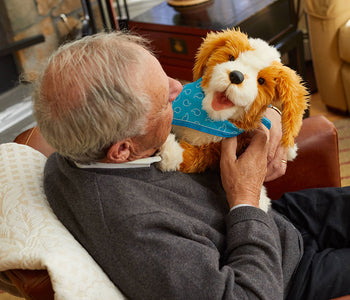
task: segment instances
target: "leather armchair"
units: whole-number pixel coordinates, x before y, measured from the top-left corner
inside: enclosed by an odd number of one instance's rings
[[[348,1],[342,0],[305,0],[305,10],[307,15],[308,27],[312,57],[316,80],[319,92],[322,100],[329,109],[345,113],[349,113],[350,109],[350,6]]]
[[[304,120],[302,129],[297,139],[299,148],[298,157],[292,162],[288,163],[287,172],[285,176],[267,184],[266,184],[269,195],[272,199],[277,199],[285,192],[314,187],[325,187],[330,186],[337,187],[341,186],[338,153],[338,142],[337,133],[334,125],[325,118],[321,116],[316,116]],[[48,273],[44,270],[9,270],[4,273],[10,279],[21,294],[27,299],[54,299],[54,294]],[[15,140],[15,142],[28,145],[40,151],[47,156],[55,150],[47,144],[42,137],[38,128],[32,128],[19,135]],[[346,300],[350,300],[350,296],[346,296],[338,299]]]

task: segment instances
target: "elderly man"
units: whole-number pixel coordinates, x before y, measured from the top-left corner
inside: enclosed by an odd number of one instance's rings
[[[301,192],[274,203],[275,208],[293,218],[296,211],[295,226],[273,209],[266,213],[258,207],[261,186],[266,178],[272,179],[283,174],[286,167],[281,161],[287,151],[278,146],[280,135],[280,119],[275,111],[267,112],[273,123],[271,133],[263,126],[256,131],[248,148],[240,157],[236,158],[236,137],[223,141],[220,170],[190,175],[177,172],[162,173],[153,164],[161,159],[155,154],[170,133],[172,118],[172,102],[183,88],[179,82],[168,77],[141,38],[123,33],[103,33],[65,45],[52,56],[39,81],[33,98],[36,117],[43,136],[58,151],[48,159],[45,171],[45,192],[49,202],[58,217],[74,236],[88,251],[110,278],[129,299],[284,299],[287,295],[292,299],[325,299],[350,292],[348,274],[326,279],[328,283],[338,287],[318,288],[312,281],[320,277],[311,265],[317,254],[303,251],[303,242],[300,232],[311,235],[325,227],[310,228],[316,221],[318,212],[303,213],[303,203],[311,203],[311,208],[319,199],[327,204],[325,195],[337,196],[343,200],[350,195],[350,189]],[[322,253],[329,248],[344,248],[349,246],[349,239],[341,238],[341,243],[331,242],[322,245]],[[348,262],[350,256],[345,253],[341,257]],[[320,257],[318,266],[324,266],[324,261]],[[300,221],[300,214],[307,218]],[[328,214],[323,208],[322,215]]]

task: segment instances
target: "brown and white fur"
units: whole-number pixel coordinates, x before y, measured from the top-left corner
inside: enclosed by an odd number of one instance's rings
[[[282,113],[282,127],[283,133],[281,142],[282,146],[288,148],[288,160],[293,160],[296,155],[296,147],[294,140],[301,127],[303,115],[307,105],[307,92],[296,72],[281,63],[279,53],[276,49],[260,39],[253,39],[238,30],[231,29],[215,33],[209,33],[201,45],[197,53],[193,72],[195,81],[202,77],[202,87],[205,94],[202,105],[204,109],[213,120],[228,120],[240,128],[244,129],[247,134],[238,135],[239,151],[249,143],[248,138],[249,132],[255,129],[259,126],[263,114],[270,104],[281,107]],[[220,158],[220,142],[223,138],[184,127],[173,126],[173,134],[170,135],[160,151],[163,160],[159,163],[159,168],[164,171],[179,170],[187,173],[202,172],[207,168],[217,166]],[[270,202],[263,187],[260,203],[260,208],[267,212]],[[241,77],[238,81],[233,78],[232,72],[238,72]]]

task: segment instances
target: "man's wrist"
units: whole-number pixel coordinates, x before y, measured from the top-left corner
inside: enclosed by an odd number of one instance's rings
[[[252,196],[242,197],[236,198],[236,197],[232,199],[228,199],[230,210],[234,208],[234,207],[245,206],[251,206],[260,208],[259,207],[259,203],[260,195],[258,196]]]

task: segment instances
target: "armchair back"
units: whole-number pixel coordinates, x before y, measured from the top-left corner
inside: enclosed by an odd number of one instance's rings
[[[273,199],[278,199],[285,192],[289,191],[294,191],[306,188],[332,186],[337,187],[341,186],[338,152],[338,144],[337,133],[334,125],[325,118],[321,116],[317,116],[304,119],[302,129],[297,139],[299,149],[298,156],[293,162],[289,162],[286,175],[272,182],[266,184],[269,196]],[[49,276],[46,270],[16,270],[5,271],[6,276],[11,280],[21,294],[27,299],[54,299],[54,294]],[[28,145],[48,156],[55,150],[48,145],[41,135],[39,129],[35,127],[20,134],[15,140],[16,143]],[[340,298],[343,300],[350,299],[350,295],[348,298]]]
[[[322,99],[328,108],[345,113],[349,113],[350,109],[350,12],[350,6],[348,1],[340,0],[326,0],[322,1],[316,0],[305,0],[305,8],[307,15],[309,36],[314,70],[318,89]]]

